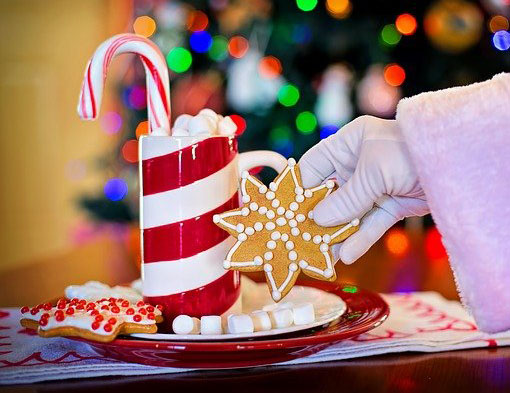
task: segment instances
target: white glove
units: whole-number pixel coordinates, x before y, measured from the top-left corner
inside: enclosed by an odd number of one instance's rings
[[[395,120],[385,120],[370,116],[361,116],[343,127],[335,134],[319,143],[304,154],[299,163],[304,187],[309,188],[317,185],[329,178],[336,177],[340,188],[317,205],[313,212],[315,221],[321,226],[332,226],[348,222],[353,219],[363,217],[359,231],[332,249],[334,256],[347,264],[352,263],[366,252],[384,233],[398,221],[409,216],[422,216],[429,212],[425,197],[401,132]]]

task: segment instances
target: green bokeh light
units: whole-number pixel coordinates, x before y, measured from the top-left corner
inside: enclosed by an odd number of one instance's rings
[[[287,107],[292,106],[296,104],[300,97],[300,93],[298,89],[295,85],[291,84],[284,84],[280,89],[278,93],[278,99],[281,104]]]
[[[270,132],[269,136],[271,143],[274,147],[280,147],[287,144],[290,139],[291,141],[292,137],[292,132],[290,128],[286,126],[280,126],[273,128]]]
[[[312,133],[315,129],[317,125],[317,120],[315,116],[312,112],[308,111],[304,111],[299,114],[296,119],[296,126],[299,132],[303,134],[308,134]]]
[[[351,285],[348,285],[343,287],[342,291],[349,293],[356,293],[358,290],[359,289],[355,286]]]
[[[219,62],[227,58],[228,54],[228,42],[226,38],[221,36],[214,36],[213,39],[212,44],[208,52],[211,59]]]
[[[187,49],[180,47],[174,47],[168,54],[166,58],[168,66],[171,70],[177,73],[182,73],[186,71],[190,68],[192,62],[192,58],[191,54]]]
[[[384,44],[391,46],[397,45],[401,38],[401,35],[396,28],[394,24],[387,24],[389,25],[385,25],[381,31],[381,38]]]
[[[296,0],[296,4],[299,9],[303,11],[311,11],[317,6],[318,0]]]

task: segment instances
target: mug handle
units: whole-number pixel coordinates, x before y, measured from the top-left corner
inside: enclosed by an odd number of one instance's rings
[[[239,154],[238,167],[239,173],[252,168],[260,166],[267,166],[272,168],[279,173],[287,166],[287,159],[280,154],[273,151],[263,150],[259,150],[257,151],[253,151],[241,153]]]

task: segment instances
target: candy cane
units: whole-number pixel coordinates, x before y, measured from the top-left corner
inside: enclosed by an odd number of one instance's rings
[[[139,56],[144,66],[146,74],[147,100],[149,127],[149,133],[155,133],[166,135],[170,135],[170,103],[168,71],[164,57],[158,47],[152,42],[144,37],[133,34],[121,34],[112,37],[101,44],[89,61],[85,73],[77,109],[81,119],[92,120],[97,118],[109,65],[115,56],[125,53],[133,53]]]

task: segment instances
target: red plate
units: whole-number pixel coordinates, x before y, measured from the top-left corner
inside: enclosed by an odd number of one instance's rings
[[[389,308],[385,301],[377,294],[351,285],[340,285],[333,283],[314,282],[302,284],[315,287],[338,295],[347,303],[347,311],[343,316],[325,328],[319,328],[271,339],[219,342],[178,342],[146,340],[131,338],[120,338],[108,343],[95,342],[79,338],[72,339],[87,342],[96,352],[114,359],[154,366],[188,368],[207,368],[211,369],[234,368],[264,365],[286,361],[310,355],[338,342],[358,335],[379,326],[389,315]]]

